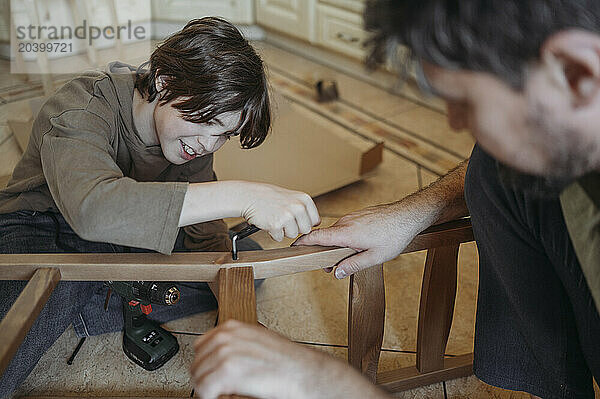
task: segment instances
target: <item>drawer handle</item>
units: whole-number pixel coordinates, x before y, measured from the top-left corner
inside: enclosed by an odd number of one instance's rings
[[[342,32],[338,32],[336,36],[339,39],[346,42],[351,43],[356,43],[360,41],[360,39],[351,35]]]

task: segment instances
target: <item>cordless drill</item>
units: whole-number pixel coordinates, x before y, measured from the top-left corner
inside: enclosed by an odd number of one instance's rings
[[[109,281],[105,282],[111,290],[123,297],[124,332],[123,337],[123,349],[126,355],[137,364],[147,370],[156,370],[162,366],[178,352],[179,346],[175,337],[156,322],[145,317],[152,312],[152,303],[163,305],[173,305],[179,301],[180,293],[178,289],[173,283],[165,282],[131,281]]]

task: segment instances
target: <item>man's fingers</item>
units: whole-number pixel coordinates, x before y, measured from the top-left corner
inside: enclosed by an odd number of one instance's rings
[[[367,251],[361,252],[345,259],[340,262],[335,269],[335,277],[338,279],[342,279],[361,270],[381,263],[380,259],[370,250]]]
[[[334,227],[318,229],[312,231],[308,234],[301,237],[292,244],[295,245],[311,245],[334,246],[342,246],[340,242],[336,238],[335,234],[338,229]]]

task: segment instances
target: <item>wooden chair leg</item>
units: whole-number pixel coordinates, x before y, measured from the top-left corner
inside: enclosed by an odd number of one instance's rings
[[[351,365],[359,370],[374,383],[376,381],[377,371],[384,330],[385,308],[385,290],[383,276],[383,265],[378,265],[354,274],[350,277],[348,323],[348,360]]]
[[[254,271],[252,267],[236,267],[234,268],[220,269],[218,276],[218,324],[223,324],[226,320],[233,319],[252,324],[257,324],[257,313],[254,280]],[[233,395],[221,395],[219,399],[245,399],[245,396]]]
[[[257,324],[256,300],[254,284],[254,272],[252,267],[236,267],[232,268],[222,269],[219,271],[218,290],[218,306],[219,318],[218,323],[221,324],[229,319],[233,319],[253,324]]]
[[[383,388],[392,392],[401,391],[438,382],[470,375],[472,374],[473,353],[470,353],[445,359],[444,356],[453,316],[457,282],[457,270],[458,244],[454,245],[434,248],[428,250],[427,258],[423,277],[417,336],[417,355],[416,366],[407,367],[381,373],[377,377],[377,383]]]
[[[54,289],[60,280],[60,270],[53,268],[40,268],[35,273],[16,300],[0,323],[0,329],[2,341],[2,345],[0,345],[0,376],[3,374],[37,317],[43,308]]]
[[[451,326],[453,315],[457,282],[457,262],[459,245],[445,247],[433,248],[428,251],[424,272],[422,285],[417,336],[417,355],[416,366],[419,371],[425,373],[444,368],[444,355]]]

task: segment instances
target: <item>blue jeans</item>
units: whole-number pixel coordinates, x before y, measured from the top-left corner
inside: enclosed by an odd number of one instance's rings
[[[537,196],[499,178],[499,164],[477,146],[471,156],[465,182],[465,196],[471,215],[473,229],[479,252],[479,284],[475,334],[474,371],[476,376],[486,383],[506,389],[525,391],[545,399],[560,398],[594,398],[592,375],[600,380],[600,319],[570,240],[557,196]]]
[[[71,323],[79,337],[90,336],[111,332],[122,331],[123,325],[121,298],[117,295],[112,295],[107,311],[103,310],[107,289],[103,282],[80,282],[60,281],[55,289],[0,380],[0,397],[3,398],[11,394],[26,378],[46,351]],[[81,239],[70,227],[59,213],[20,211],[9,214],[0,214],[0,253],[8,254],[29,253],[59,253],[70,252],[93,253],[149,252],[143,249],[125,247],[108,243],[92,242]],[[216,300],[206,283],[180,283],[181,301],[173,306],[152,305],[151,318],[162,323],[193,314],[217,308]],[[0,319],[4,317],[27,283],[26,281],[0,281]],[[240,250],[256,250],[261,249],[260,245],[247,238],[237,243]],[[181,229],[175,247],[175,251],[185,251],[183,244],[184,233]],[[144,276],[140,276],[139,280],[144,280]]]

